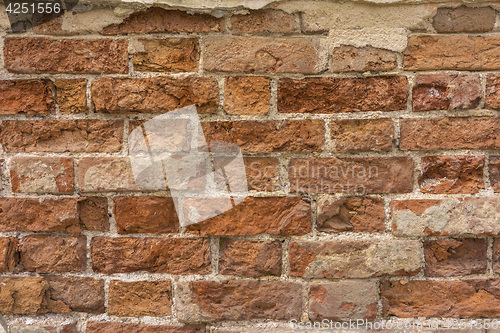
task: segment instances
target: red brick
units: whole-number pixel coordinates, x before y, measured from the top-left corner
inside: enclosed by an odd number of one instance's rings
[[[160,316],[167,316],[172,314],[172,304],[171,300],[172,296],[171,284],[170,280],[162,281],[144,281],[126,282],[113,280],[110,284],[109,289],[108,314],[123,317]]]
[[[6,277],[0,278],[0,313],[5,314],[40,314],[52,312],[57,313],[85,312],[92,313],[104,313],[104,281],[90,278],[66,277],[56,276],[36,277],[32,277]]]
[[[321,120],[294,120],[272,121],[256,121],[247,120],[243,121],[206,122],[201,124],[208,142],[227,142],[239,145],[242,151],[247,152],[308,152],[321,151],[324,143],[324,122]]]
[[[347,231],[362,232],[383,232],[385,228],[385,212],[383,199],[379,197],[352,197],[350,198],[324,198],[318,202],[317,227],[318,231],[331,233]]]
[[[0,98],[2,102],[0,106],[0,114],[51,114],[55,113],[55,104],[54,97],[55,91],[53,83],[48,80],[4,80],[0,82]]]
[[[282,320],[299,318],[301,313],[301,288],[299,284],[277,281],[233,280],[220,282],[206,281],[196,281],[179,283],[175,294],[178,318],[182,322],[214,321],[231,320],[267,319]]]
[[[99,207],[93,207],[88,204],[91,198],[7,198],[0,198],[0,231],[40,231],[65,232],[74,235],[80,233],[82,229],[87,230],[103,230],[104,221],[107,223],[107,208],[103,217]]]
[[[382,276],[416,275],[421,269],[421,259],[422,253],[421,242],[414,240],[380,240],[360,241],[355,240],[347,241],[295,241],[290,244],[290,275],[308,278],[364,278]]]
[[[489,165],[490,181],[494,191],[496,192],[500,192],[500,156],[495,156],[497,157],[492,157],[491,156]]]
[[[410,36],[408,39],[408,45],[404,55],[403,65],[405,70],[432,70],[436,69],[461,70],[496,70],[500,69],[500,58],[498,55],[500,51],[500,36],[496,35],[450,35],[438,36],[434,35],[422,36]]]
[[[407,108],[408,90],[408,82],[405,76],[380,76],[378,77],[354,78],[330,78],[326,77],[318,78],[291,79],[287,78],[279,80],[278,95],[278,111],[282,113],[329,113],[375,111],[392,111],[403,110]]]
[[[105,35],[135,33],[139,34],[144,33],[158,33],[165,32],[169,33],[186,32],[221,32],[225,30],[224,18],[216,18],[207,14],[189,14],[184,11],[168,10],[162,8],[155,7],[133,13],[120,24],[113,24],[103,29],[101,33]]]
[[[82,119],[76,120],[4,120],[0,128],[0,142],[3,146],[4,152],[55,152],[59,153],[66,152],[116,152],[121,149],[123,134],[123,121],[113,121]]]
[[[85,270],[86,266],[86,237],[82,236],[78,237],[54,235],[30,235],[22,238],[21,243],[19,248],[22,264],[25,270],[40,273],[80,272]]]
[[[125,273],[139,271],[145,271],[153,273],[166,273],[182,275],[191,274],[206,274],[210,272],[210,245],[208,239],[204,238],[131,238],[121,237],[117,238],[101,237],[93,237],[91,244],[91,255],[94,271],[107,274],[116,273]]]
[[[326,70],[328,66],[327,61],[327,49],[324,40],[310,37],[296,38],[238,37],[207,37],[204,41],[203,54],[203,69],[213,72],[275,73],[288,73],[317,74]]]
[[[141,197],[118,197],[114,198],[114,212],[118,233],[122,234],[139,233],[176,233],[179,229],[179,222],[172,197],[166,197],[139,196]]]
[[[246,169],[248,190],[266,191],[276,191],[281,189],[278,159],[265,157],[245,157],[244,161]]]
[[[311,285],[310,290],[309,312],[312,319],[319,320],[328,319],[336,321],[359,319],[371,320],[375,319],[377,313],[378,287],[377,283],[372,281],[342,281],[317,284]]]
[[[43,157],[14,157],[11,161],[10,175],[13,192],[22,193],[72,193],[74,190],[74,183],[73,160],[69,158]]]
[[[206,332],[204,325],[187,325],[183,326],[157,325],[135,324],[131,323],[111,322],[88,322],[86,333],[112,333],[123,332],[146,333],[201,333]]]
[[[499,280],[466,280],[462,281],[388,281],[381,284],[381,293],[384,316],[394,315],[401,318],[416,317],[442,317],[473,318],[498,317],[500,313],[500,305]]]
[[[488,74],[487,77],[486,90],[486,94],[485,107],[492,109],[500,110],[500,74]]]
[[[354,72],[377,71],[388,71],[397,68],[397,54],[391,51],[370,46],[361,47],[357,47],[346,45],[342,45],[342,46],[334,48],[332,52],[332,60],[333,58],[332,68],[334,72]]]
[[[84,157],[78,163],[78,180],[79,188],[84,192],[96,192],[119,191],[136,191],[140,189],[135,180],[130,160],[128,157]]]
[[[392,145],[394,137],[394,126],[391,119],[358,119],[352,120],[345,119],[343,120],[337,120],[330,122],[331,139],[333,143],[333,149],[340,152],[357,151],[388,151],[392,150]]]
[[[500,242],[499,238],[495,238],[494,240],[493,247],[492,265],[494,273],[500,273]]]
[[[135,42],[134,46],[137,51],[132,55],[132,59],[135,71],[150,72],[192,72],[197,70],[199,59],[199,51],[198,40],[195,38],[169,38],[165,39],[141,39]]]
[[[413,111],[443,110],[470,109],[478,107],[481,97],[481,83],[478,75],[470,74],[421,74],[416,76],[412,94]]]
[[[15,237],[0,237],[0,273],[12,272],[19,262],[19,257],[18,246],[19,240]]]
[[[231,18],[231,31],[235,34],[249,34],[272,33],[285,33],[283,34],[297,32],[299,27],[298,17],[280,10],[269,9],[267,10],[258,10],[252,11],[248,14],[244,15],[233,15]]]
[[[270,78],[257,76],[232,76],[226,78],[225,84],[224,103],[224,110],[229,114],[254,115],[264,115],[269,112],[271,91],[270,84]]]
[[[310,204],[305,201],[300,197],[247,197],[244,201],[232,209],[210,219],[187,226],[187,232],[203,235],[253,235],[265,233],[275,235],[303,235],[309,233],[311,229],[311,211]]]
[[[424,275],[434,277],[441,276],[445,277],[452,276],[460,276],[472,274],[482,274],[486,273],[487,265],[487,243],[485,239],[480,239],[467,238],[463,239],[428,240],[424,242],[424,250],[426,266]]]
[[[128,72],[128,44],[126,40],[100,39],[55,39],[34,37],[30,38],[25,37],[23,38],[6,38],[4,45],[4,59],[6,69],[12,72],[19,73],[85,73],[89,74],[112,73],[122,73],[124,74]]]
[[[392,211],[393,233],[399,236],[405,235],[414,236],[421,236],[438,235],[462,237],[465,235],[496,235],[500,234],[500,221],[499,217],[500,205],[500,198],[496,197],[474,197],[470,198],[451,198],[435,200],[430,199],[396,200],[392,200]]]
[[[455,8],[438,8],[437,12],[433,19],[433,26],[437,32],[444,33],[471,32],[475,33],[480,32],[486,32],[490,31],[494,28],[496,17],[496,11],[490,7],[484,7],[478,8],[462,6]]]
[[[401,130],[400,149],[405,150],[430,150],[453,149],[500,149],[500,119],[495,117],[445,118],[437,118],[401,119]]]
[[[115,113],[128,113],[132,112],[145,113],[165,113],[189,105],[196,105],[198,112],[203,113],[214,113],[217,111],[218,99],[218,86],[216,80],[212,77],[184,77],[180,78],[158,77],[151,78],[102,78],[97,80],[92,83],[92,100],[97,112],[117,114]]]
[[[67,321],[61,320],[51,320],[46,324],[38,324],[40,325],[34,324],[15,324],[9,325],[10,332],[23,333],[29,332],[40,333],[79,333],[77,329],[77,323],[75,322],[68,324],[67,325]]]
[[[87,88],[87,79],[55,79],[55,85],[57,89],[56,99],[59,107],[59,111],[64,114],[82,113],[87,111],[87,98],[86,94]]]
[[[85,197],[79,199],[77,203],[77,208],[80,221],[86,230],[95,231],[105,231],[109,230],[108,202],[107,198],[103,197]]]
[[[422,173],[419,178],[420,192],[437,194],[446,193],[452,194],[461,193],[477,193],[484,188],[483,171],[485,160],[484,156],[473,156],[464,155],[460,156],[426,156],[422,157],[421,162]]]
[[[337,193],[362,195],[369,193],[405,193],[413,191],[413,159],[405,157],[370,157],[366,158],[317,158],[291,159],[288,171],[291,192],[306,193],[325,193],[332,194]]]
[[[220,243],[219,266],[219,274],[253,277],[267,276],[270,275],[281,276],[282,260],[282,245],[280,241],[258,241],[234,239],[222,239]]]

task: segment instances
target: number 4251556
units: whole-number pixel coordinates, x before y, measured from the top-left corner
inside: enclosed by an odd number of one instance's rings
[[[41,14],[45,13],[49,14],[52,13],[56,13],[56,14],[61,12],[61,4],[56,2],[51,3],[47,2],[31,3],[21,3],[18,2],[14,3],[9,3],[6,8],[6,12],[10,14],[10,13],[17,14],[26,14],[30,13],[32,14],[37,13]]]

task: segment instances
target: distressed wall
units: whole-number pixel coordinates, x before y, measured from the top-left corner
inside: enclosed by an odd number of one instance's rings
[[[63,16],[20,32],[11,32],[6,15],[1,17],[0,121],[1,164],[0,233],[0,312],[13,332],[225,332],[290,332],[288,321],[411,318],[500,318],[500,117],[500,46],[499,3],[427,3],[412,1],[333,2],[327,1],[152,3],[104,2],[81,4]],[[169,191],[144,190],[134,180],[127,149],[128,133],[154,116],[195,103],[207,140],[236,143],[244,153],[250,196],[235,208],[205,222],[181,227]]]

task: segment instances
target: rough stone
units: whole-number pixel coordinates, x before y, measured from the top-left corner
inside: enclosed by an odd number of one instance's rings
[[[132,56],[132,61],[134,66],[134,70],[145,72],[193,72],[197,70],[199,59],[199,51],[198,40],[194,38],[168,38],[166,39],[139,39],[136,43],[137,50]]]
[[[204,238],[132,238],[122,237],[118,238],[100,237],[93,237],[91,244],[91,255],[93,268],[95,272],[107,274],[116,273],[126,273],[140,271],[145,271],[153,273],[166,273],[182,275],[191,274],[206,274],[210,272],[210,245],[208,239]]]
[[[117,114],[115,113],[128,113],[132,112],[145,113],[162,113],[169,112],[182,107],[195,104],[199,113],[214,113],[217,111],[218,99],[218,86],[214,77],[181,77],[177,78],[161,77],[153,77],[151,78],[102,78],[97,80],[92,83],[92,100],[97,112]]]
[[[426,193],[438,194],[446,193],[450,194],[465,193],[477,193],[484,188],[483,173],[485,162],[484,156],[455,155],[453,156],[426,156],[422,157],[421,162],[422,173],[419,179],[420,191]]]
[[[144,281],[126,282],[114,280],[110,284],[109,289],[108,314],[123,317],[134,317],[151,316],[155,317],[172,315],[172,304],[171,300],[172,296],[171,284],[170,280],[162,281]]]
[[[318,231],[331,233],[348,231],[361,232],[383,232],[385,228],[385,212],[383,199],[379,197],[362,197],[340,198],[331,198],[327,197],[320,200],[318,204],[317,225]]]
[[[51,114],[55,113],[55,106],[54,97],[55,91],[53,83],[48,80],[2,80],[0,83],[0,98],[2,102],[0,106],[0,114]]]
[[[25,37],[21,38],[6,38],[4,44],[4,59],[6,69],[12,72],[19,73],[84,73],[89,74],[112,73],[119,73],[126,74],[128,71],[128,44],[126,40],[120,39],[115,40],[111,39],[54,39],[34,37]]]
[[[210,219],[187,226],[187,232],[203,235],[253,235],[265,233],[275,235],[303,235],[309,233],[311,229],[311,211],[310,204],[306,202],[300,197],[247,197],[244,201],[232,209]]]
[[[500,234],[500,197],[483,197],[481,198],[467,198],[465,199],[455,198],[432,200],[433,199],[396,200],[392,201],[393,233],[399,236],[407,235],[416,236],[442,235],[447,236],[482,235],[495,235]]]
[[[290,275],[308,278],[363,278],[385,276],[416,275],[422,268],[421,257],[423,253],[421,243],[415,240],[380,240],[362,241],[350,240],[348,241],[293,241],[290,245]]]
[[[219,265],[219,274],[252,277],[269,276],[267,275],[280,276],[282,267],[282,245],[280,241],[258,241],[222,238],[220,242]]]
[[[74,181],[73,160],[69,158],[43,157],[14,157],[11,161],[10,175],[13,192],[22,193],[51,193],[55,194],[62,193],[72,193],[74,190]]]
[[[297,79],[285,78],[279,80],[278,93],[278,112],[283,113],[322,113],[327,114],[331,113],[377,111],[395,111],[407,109],[408,89],[408,82],[406,77],[398,76],[376,76],[378,77],[354,78],[332,78],[326,77]]]

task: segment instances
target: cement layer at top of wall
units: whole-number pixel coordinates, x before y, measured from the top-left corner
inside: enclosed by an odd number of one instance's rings
[[[273,4],[277,4],[287,2],[287,0],[96,0],[89,0],[86,2],[113,3],[139,3],[148,5],[157,4],[166,5],[176,7],[180,7],[196,9],[217,9],[238,8],[257,9],[265,7]],[[400,4],[407,3],[411,4],[420,3],[430,3],[451,2],[448,0],[349,0],[353,2],[380,4]],[[488,0],[463,0],[459,1],[453,1],[459,3],[468,3],[470,4],[482,2],[488,2]],[[347,1],[329,0],[333,3],[342,3]]]

